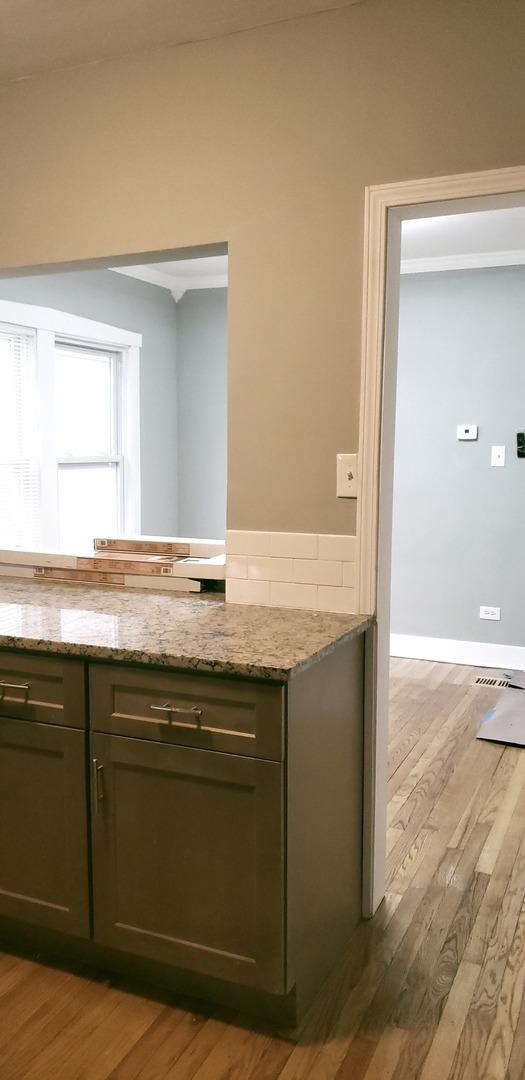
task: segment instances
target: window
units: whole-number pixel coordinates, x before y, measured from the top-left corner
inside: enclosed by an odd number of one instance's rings
[[[59,547],[63,550],[73,551],[91,546],[94,536],[116,534],[123,529],[123,509],[122,464],[119,413],[120,359],[118,355],[82,346],[69,345],[60,341],[55,344],[54,377],[55,433],[57,469]]]
[[[34,326],[0,322],[0,397],[3,418],[0,427],[0,547],[33,550],[48,548],[74,553],[90,550],[95,536],[140,530],[138,444],[138,342],[141,336],[47,309],[0,301],[0,313],[24,315]],[[116,346],[121,337],[133,339],[134,345]],[[76,328],[83,333],[76,338],[70,331]]]
[[[0,425],[0,541],[4,547],[26,546],[37,547],[42,544],[40,507],[41,499],[38,436],[38,406],[36,386],[36,335],[3,325],[0,329],[0,398],[2,418]]]

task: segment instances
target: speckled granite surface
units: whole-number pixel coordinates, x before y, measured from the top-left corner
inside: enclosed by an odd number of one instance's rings
[[[286,680],[333,649],[341,641],[363,632],[372,623],[369,616],[333,614],[225,604],[222,597],[181,595],[134,590],[129,592],[114,589],[27,583],[21,579],[0,579],[0,648],[13,648],[90,658],[159,665],[197,672],[210,672],[279,681]]]

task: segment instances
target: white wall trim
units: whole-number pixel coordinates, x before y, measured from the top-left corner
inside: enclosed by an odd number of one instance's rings
[[[525,190],[525,166],[477,172],[368,187],[365,191],[365,211],[363,289],[360,412],[359,439],[358,516],[357,526],[358,546],[358,581],[359,611],[365,614],[373,614],[376,609],[378,521],[379,505],[379,469],[385,316],[387,231],[388,213],[394,208],[508,194],[522,194]]]
[[[451,255],[401,259],[400,270],[401,274],[414,274],[463,270],[520,265],[525,265],[525,248],[513,250]]]
[[[52,331],[58,336],[71,338],[77,341],[95,341],[98,345],[125,348],[133,347],[141,348],[143,335],[107,324],[51,308],[11,301],[0,300],[0,322],[10,323],[17,326],[28,327],[38,330]]]
[[[124,406],[122,420],[122,449],[124,457],[123,468],[124,520],[123,526],[126,533],[140,532],[141,526],[141,418],[140,395],[140,349],[136,346],[130,346],[123,350],[121,370],[122,378],[122,402]]]
[[[390,637],[390,651],[392,656],[474,666],[507,669],[525,669],[525,647],[482,642],[468,641],[411,635],[397,634],[393,633]]]
[[[169,290],[176,304],[180,300],[186,291],[207,289],[224,288],[228,287],[228,276],[227,272],[195,277],[188,275],[175,275],[144,265],[132,267],[118,267],[110,268],[112,271]]]
[[[143,282],[167,289],[171,292],[174,287],[174,280],[173,276],[166,272],[144,265],[130,267],[114,267],[108,268],[113,272],[139,280]]]
[[[228,284],[228,277],[226,273],[224,274],[217,274],[204,276],[197,278],[192,278],[183,276],[179,277],[172,277],[172,290],[185,292],[186,291],[221,288],[226,288]]]
[[[398,219],[409,216],[411,206],[440,203],[455,203],[454,212],[461,212],[461,200],[503,196],[522,196],[525,189],[525,165],[503,169],[408,181],[366,188],[365,198],[361,374],[357,527],[357,609],[364,614],[378,614],[378,636],[388,644],[388,619],[389,567],[385,565],[378,576],[380,501],[380,476],[383,396],[383,361],[385,341],[387,281],[387,233],[389,214],[396,209]],[[365,745],[370,775],[365,776],[365,814],[364,847],[367,853],[364,863],[364,911],[369,914],[375,911],[384,896],[388,728],[388,649],[379,650],[375,674],[376,694],[368,693],[365,720]],[[381,550],[385,550],[386,535],[391,528],[385,508],[382,524]],[[396,255],[400,263],[400,244]],[[378,606],[378,590],[382,600]]]

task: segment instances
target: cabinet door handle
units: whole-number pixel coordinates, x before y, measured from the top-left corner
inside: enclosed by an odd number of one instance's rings
[[[3,698],[5,690],[18,690],[23,692],[26,697],[29,693],[30,688],[29,684],[16,684],[4,681],[0,681],[0,701],[2,697]]]
[[[150,704],[151,711],[160,711],[168,714],[168,723],[173,726],[189,728],[196,730],[200,729],[200,721],[202,716],[203,710],[196,706],[184,708],[167,703],[163,705]],[[175,715],[192,717],[196,720],[195,724],[174,721],[171,717]]]
[[[100,813],[100,805],[104,797],[102,778],[102,774],[104,766],[97,761],[99,760],[93,757],[92,762],[93,790],[96,814]]]

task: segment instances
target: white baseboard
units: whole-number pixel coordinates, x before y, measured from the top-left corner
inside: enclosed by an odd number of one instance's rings
[[[390,652],[392,656],[405,658],[418,659],[485,667],[507,669],[525,669],[525,647],[419,636],[392,633],[390,637]]]

